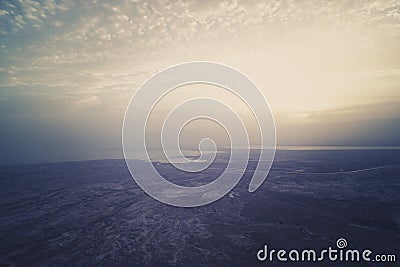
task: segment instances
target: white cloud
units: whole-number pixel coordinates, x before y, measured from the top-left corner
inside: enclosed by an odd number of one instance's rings
[[[77,101],[76,102],[77,105],[87,107],[95,106],[101,103],[99,97],[94,95],[90,95],[85,97],[84,97],[80,99]]]
[[[9,2],[4,2],[4,7],[0,11],[0,18],[7,17],[0,21],[0,28],[5,29],[10,29],[10,31],[4,30],[2,31],[2,35],[10,34],[18,32],[26,27],[31,27],[39,29],[43,26],[44,23],[52,22],[53,18],[61,13],[69,10],[68,3],[69,1],[65,1],[45,0],[41,2],[33,0],[20,0],[13,3]]]
[[[49,87],[67,87],[75,89],[83,87],[96,93],[106,88],[124,88],[141,82],[146,78],[136,73],[151,73],[167,65],[182,61],[211,59],[242,64],[246,68],[245,62],[252,62],[264,71],[273,71],[280,62],[272,63],[283,58],[291,58],[291,65],[304,60],[318,66],[318,60],[332,64],[342,60],[356,60],[367,54],[375,60],[385,52],[388,59],[397,52],[394,42],[400,36],[399,23],[399,1],[334,1],[330,2],[306,1],[225,1],[217,3],[213,1],[119,1],[102,3],[95,1],[62,1],[46,0],[41,3],[31,0],[21,1],[5,3],[0,12],[0,18],[7,17],[0,25],[0,33],[7,35],[9,42],[8,52],[2,54],[2,65],[7,71],[0,71],[2,86],[31,85]],[[35,28],[40,38],[12,45],[13,35],[18,36],[21,30]],[[382,85],[384,90],[398,83],[398,75],[376,79],[377,86]],[[385,72],[388,66],[371,65]],[[391,69],[399,69],[399,65],[393,65]]]

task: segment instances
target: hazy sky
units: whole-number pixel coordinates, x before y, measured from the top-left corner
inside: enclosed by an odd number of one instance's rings
[[[1,150],[0,163],[33,162],[116,157],[121,156],[121,130],[123,115],[132,94],[151,74],[171,65],[193,60],[214,61],[230,65],[242,71],[257,83],[269,101],[276,120],[278,145],[400,145],[400,1],[150,1],[82,1],[52,0],[34,1],[30,0],[0,1],[0,142]]]

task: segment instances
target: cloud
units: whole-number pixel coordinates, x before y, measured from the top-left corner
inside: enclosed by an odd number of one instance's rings
[[[381,146],[400,146],[400,97],[397,100],[393,99],[388,102],[372,103],[346,107],[329,110],[298,114],[285,114],[276,118],[278,131],[278,143],[282,145],[356,145],[372,146],[374,145]]]
[[[85,97],[81,99],[76,102],[79,106],[94,106],[100,104],[100,101],[98,96],[91,95],[86,97]]]
[[[387,102],[376,102],[368,104],[359,105],[335,109],[323,111],[312,112],[306,115],[304,118],[308,123],[333,122],[345,122],[358,121],[375,119],[387,119],[391,118],[400,119],[400,96],[397,100],[393,99]]]
[[[69,10],[68,3],[67,1],[43,0],[45,1],[23,0],[17,1],[3,1],[0,5],[0,23],[1,35],[5,35],[19,32],[20,31],[27,27],[31,28],[31,27],[39,29],[46,23],[51,23],[56,15],[60,15],[58,14]]]
[[[20,85],[34,82],[29,77],[36,77],[34,84],[53,86],[66,84],[72,69],[79,67],[89,72],[101,66],[123,64],[125,68],[138,66],[147,71],[151,62],[159,61],[157,68],[167,64],[161,62],[160,57],[170,56],[176,58],[218,58],[218,50],[224,49],[228,53],[234,53],[241,46],[242,51],[252,52],[261,49],[268,51],[283,49],[282,44],[287,45],[294,42],[306,45],[315,44],[313,54],[329,45],[336,48],[337,55],[354,53],[354,46],[358,47],[357,51],[376,52],[380,47],[379,42],[392,41],[399,36],[398,24],[400,19],[398,1],[350,1],[346,2],[268,1],[224,1],[216,3],[212,1],[132,1],[124,0],[112,2],[92,1],[48,1],[20,0],[0,3],[0,31],[3,35],[2,47],[4,52],[0,54],[2,67],[9,68],[2,75],[3,86]],[[389,57],[398,52],[393,44],[388,43],[386,50]],[[64,80],[61,72],[67,73]]]
[[[170,65],[193,60],[218,61],[238,68],[254,79],[266,95],[274,111],[289,114],[282,117],[282,124],[294,133],[291,125],[325,125],[324,121],[349,124],[351,119],[355,121],[396,119],[399,112],[395,107],[399,99],[400,73],[400,50],[398,43],[400,36],[400,5],[398,1],[257,1],[253,0],[211,1],[196,0],[182,1],[142,1],[120,0],[116,1],[16,0],[0,2],[0,98],[3,114],[10,114],[17,109],[5,103],[14,103],[16,107],[26,106],[20,109],[20,121],[26,121],[32,114],[51,121],[45,114],[57,111],[59,116],[71,120],[70,127],[83,127],[78,114],[71,111],[82,112],[98,123],[106,111],[111,114],[103,124],[108,125],[121,120],[125,108],[134,90],[152,74]],[[38,107],[28,104],[36,101],[40,102],[46,112],[36,113]],[[282,140],[296,140],[282,134]],[[315,130],[321,134],[331,135],[321,130]],[[117,130],[113,129],[110,135],[114,136]],[[70,114],[75,114],[77,118],[69,118]],[[43,122],[51,128],[52,123]]]

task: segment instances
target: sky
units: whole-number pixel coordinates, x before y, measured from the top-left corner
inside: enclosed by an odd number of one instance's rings
[[[278,145],[335,145],[400,146],[400,1],[159,1],[105,1],[27,0],[11,1],[0,1],[0,164],[73,160],[122,157],[121,132],[124,113],[131,97],[142,83],[153,74],[171,65],[192,61],[214,61],[232,66],[250,77],[260,88],[268,100],[276,121]],[[196,133],[203,133],[208,127],[200,124],[192,127]]]

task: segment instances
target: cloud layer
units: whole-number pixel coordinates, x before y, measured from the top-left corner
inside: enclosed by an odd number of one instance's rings
[[[313,144],[313,140],[319,140],[317,144],[353,144],[356,134],[345,134],[338,138],[304,126],[311,124],[332,129],[343,123],[360,122],[359,130],[371,125],[387,125],[400,117],[400,111],[396,108],[400,104],[400,3],[396,1],[160,1],[113,1],[22,0],[0,2],[0,108],[1,124],[0,143],[15,155],[13,162],[23,158],[26,146],[32,146],[31,151],[41,150],[34,144],[42,143],[49,155],[42,151],[38,159],[62,158],[62,150],[67,147],[58,141],[63,135],[68,141],[71,157],[107,157],[108,153],[95,151],[118,151],[122,117],[133,91],[152,74],[170,65],[193,60],[210,60],[232,65],[250,76],[264,91],[276,116],[279,128],[289,132],[298,126],[304,129],[303,137],[297,139],[284,133],[278,138],[281,144]],[[391,138],[399,130],[393,132],[375,131],[363,136],[362,144],[400,144],[398,138]],[[84,142],[88,148],[83,153],[80,148]],[[37,130],[38,124],[47,131]],[[54,146],[48,146],[49,140],[53,140]],[[314,133],[320,133],[317,139]]]

